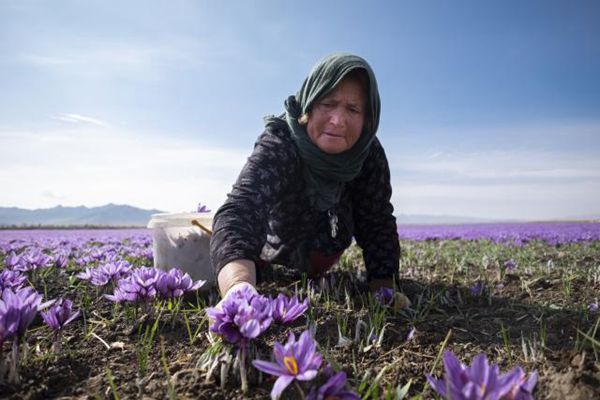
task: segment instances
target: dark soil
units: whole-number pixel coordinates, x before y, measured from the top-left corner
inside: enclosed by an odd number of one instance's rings
[[[411,309],[400,312],[386,310],[386,327],[381,345],[353,344],[338,347],[338,322],[343,321],[348,336],[353,337],[358,320],[367,321],[373,317],[373,310],[367,306],[365,284],[354,271],[361,269],[360,257],[352,255],[340,266],[314,285],[317,301],[311,298],[311,312],[285,327],[272,327],[254,344],[261,359],[268,359],[274,341],[284,341],[290,329],[297,334],[305,330],[308,318],[317,326],[315,336],[323,357],[348,374],[350,384],[357,390],[363,378],[370,385],[381,370],[387,367],[378,385],[379,394],[411,381],[408,397],[435,398],[433,391],[427,387],[425,375],[431,371],[444,345],[466,363],[481,351],[504,372],[519,364],[528,372],[537,370],[540,375],[535,394],[538,399],[600,399],[600,331],[598,314],[587,310],[587,304],[600,295],[600,283],[579,272],[599,268],[600,255],[593,248],[582,251],[585,256],[561,256],[562,249],[547,246],[527,256],[520,249],[502,250],[527,259],[532,268],[527,269],[522,261],[517,272],[499,275],[497,266],[463,262],[461,268],[447,264],[445,256],[430,260],[425,252],[411,262],[411,253],[401,272],[399,286],[412,302]],[[39,291],[46,290],[50,299],[57,296],[69,297],[82,308],[83,315],[66,328],[62,340],[62,353],[50,353],[51,335],[38,316],[27,335],[28,353],[20,365],[21,383],[17,385],[0,384],[0,397],[20,399],[77,398],[145,398],[268,399],[273,381],[272,377],[259,374],[250,367],[250,390],[245,395],[240,390],[236,371],[230,372],[223,388],[219,366],[209,377],[201,365],[201,356],[210,346],[204,312],[192,310],[215,302],[215,293],[186,297],[178,314],[164,311],[160,317],[157,334],[150,343],[145,370],[143,338],[151,329],[158,316],[115,305],[99,296],[96,290],[84,283],[69,281],[72,270],[54,272],[34,283]],[[292,293],[298,288],[305,294],[302,277],[276,267],[259,287],[263,294]],[[482,295],[471,295],[470,286],[476,279],[484,280],[487,284]],[[561,268],[543,269],[549,259],[570,264],[569,276]],[[284,398],[297,398],[296,388],[290,386],[284,393]],[[439,362],[433,371],[439,378],[444,370]],[[425,249],[441,245],[436,243],[418,245]],[[4,343],[3,356],[9,352],[10,343]],[[186,318],[191,329],[193,345],[185,323]],[[411,340],[406,339],[414,327],[415,333]],[[492,263],[504,260],[499,255]]]

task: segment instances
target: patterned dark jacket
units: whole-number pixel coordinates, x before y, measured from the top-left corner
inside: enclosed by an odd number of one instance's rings
[[[361,170],[355,179],[345,184],[340,202],[333,209],[321,212],[311,208],[305,192],[302,171],[302,160],[288,130],[279,126],[269,127],[259,137],[251,154],[226,200],[215,215],[210,246],[211,256],[216,275],[228,262],[238,259],[261,260],[307,271],[308,251],[315,250],[326,256],[341,252],[350,245],[353,237],[362,249],[368,280],[391,278],[399,269],[399,246],[396,222],[390,201],[391,189],[389,168],[385,153],[376,137]],[[333,232],[331,218],[337,216],[337,232]]]

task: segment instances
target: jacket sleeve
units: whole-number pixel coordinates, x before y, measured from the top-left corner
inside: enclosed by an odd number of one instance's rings
[[[362,249],[368,280],[392,278],[399,270],[400,247],[398,237],[396,219],[393,214],[393,207],[390,201],[392,192],[388,162],[383,148],[376,138],[370,149],[370,153],[365,161],[361,172],[352,184],[353,217],[355,222],[355,238],[358,244]]]
[[[285,142],[281,137],[267,131],[258,138],[253,151],[243,168],[225,202],[216,213],[213,222],[213,232],[210,243],[211,260],[217,276],[223,266],[236,259],[257,260],[266,241],[268,217],[268,213],[282,193],[288,180],[289,172],[295,161],[293,150],[290,143]]]

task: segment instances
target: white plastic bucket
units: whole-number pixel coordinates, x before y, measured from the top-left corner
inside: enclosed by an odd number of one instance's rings
[[[152,215],[147,227],[153,231],[153,247],[154,267],[166,270],[173,268],[178,268],[190,275],[193,280],[203,279],[207,281],[200,290],[207,290],[215,284],[214,273],[210,262],[209,249],[209,243],[214,213],[164,213]]]

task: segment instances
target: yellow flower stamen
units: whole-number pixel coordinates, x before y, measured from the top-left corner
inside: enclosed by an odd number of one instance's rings
[[[296,361],[294,357],[292,356],[286,356],[283,361],[285,365],[289,372],[293,375],[297,375],[298,373],[298,369]]]

